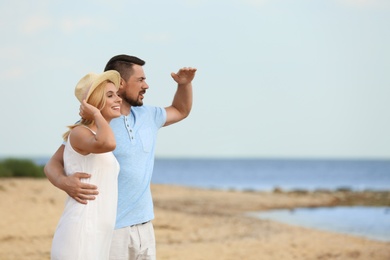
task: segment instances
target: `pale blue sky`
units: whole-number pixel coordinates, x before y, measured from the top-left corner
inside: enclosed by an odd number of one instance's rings
[[[192,113],[186,120],[161,130],[158,138],[157,157],[241,157],[314,158],[390,158],[390,2],[386,0],[210,0],[122,1],[109,0],[99,1],[84,1],[22,0],[24,1],[0,1],[0,79],[2,84],[0,156],[50,156],[61,143],[61,136],[67,126],[78,119],[78,103],[74,95],[74,86],[80,78],[90,71],[101,72],[107,60],[114,55],[124,53],[137,56],[147,61],[144,68],[150,88],[144,101],[151,105],[166,106],[170,104],[176,87],[169,74],[183,66],[192,66],[198,68],[194,86],[194,104]]]

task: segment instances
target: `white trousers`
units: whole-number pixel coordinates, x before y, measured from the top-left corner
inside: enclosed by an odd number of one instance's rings
[[[119,229],[114,230],[110,250],[110,260],[156,260],[156,246],[154,230],[153,226],[151,222],[146,222],[148,223],[130,226]]]

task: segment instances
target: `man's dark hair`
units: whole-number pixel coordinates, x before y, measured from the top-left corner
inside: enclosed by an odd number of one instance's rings
[[[114,70],[118,71],[123,79],[127,81],[132,74],[133,72],[132,66],[135,64],[142,66],[146,63],[142,60],[134,56],[131,56],[123,54],[122,55],[118,55],[111,58],[107,63],[105,67],[104,71],[110,70]]]

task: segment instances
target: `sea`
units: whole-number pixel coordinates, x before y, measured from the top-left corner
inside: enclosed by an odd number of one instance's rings
[[[286,191],[299,190],[306,190],[310,191],[347,189],[355,191],[369,190],[384,191],[390,190],[390,160],[350,160],[288,159],[162,159],[156,158],[152,182],[162,184],[171,184],[211,189],[258,191],[271,191],[275,189],[281,189]]]
[[[152,183],[159,184],[167,184],[207,189],[249,191],[272,191],[276,189],[287,191],[309,191],[324,190],[333,191],[340,190],[363,191],[390,191],[390,160],[375,160],[357,159],[353,160],[327,159],[230,159],[156,158],[154,168]],[[263,212],[247,212],[252,217],[263,219],[269,219],[293,225],[303,226],[364,237],[369,239],[381,241],[390,242],[390,207],[325,207],[316,209],[300,208],[292,210],[278,210]],[[47,163],[47,158],[34,159],[39,164]]]

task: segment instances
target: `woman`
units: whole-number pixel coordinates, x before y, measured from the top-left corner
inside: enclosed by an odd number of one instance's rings
[[[67,175],[77,172],[86,172],[91,173],[91,178],[84,180],[99,187],[99,195],[96,199],[85,204],[81,204],[70,197],[67,198],[66,205],[53,238],[51,256],[53,260],[99,260],[108,260],[111,239],[115,224],[117,200],[117,178],[119,171],[119,165],[112,152],[116,146],[115,137],[108,123],[113,119],[120,116],[120,107],[122,100],[117,94],[120,83],[120,74],[115,71],[107,71],[99,75],[92,73],[88,74],[80,80],[75,89],[75,95],[81,103],[81,109],[93,115],[93,119],[83,119],[74,125],[69,126],[69,130],[64,135],[65,146],[64,155],[64,168]]]

